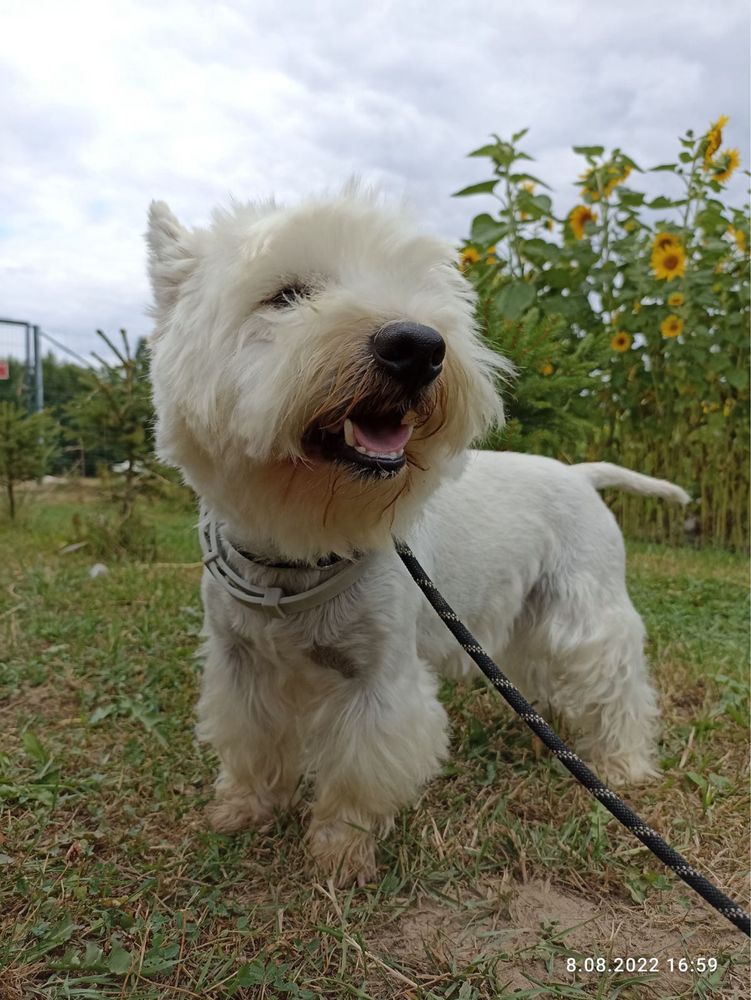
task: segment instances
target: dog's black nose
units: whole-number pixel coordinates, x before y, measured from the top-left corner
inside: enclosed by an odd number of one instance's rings
[[[445,342],[439,333],[430,327],[408,322],[395,322],[387,325],[377,332],[372,340],[373,352],[378,363],[387,373],[406,387],[413,390],[426,386],[440,374],[445,353]]]

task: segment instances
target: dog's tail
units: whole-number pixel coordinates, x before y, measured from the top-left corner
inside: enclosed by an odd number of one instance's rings
[[[603,462],[575,464],[571,467],[585,477],[595,489],[614,488],[623,490],[631,493],[656,496],[683,504],[689,503],[691,498],[681,487],[666,480],[655,478],[635,472],[614,464]]]

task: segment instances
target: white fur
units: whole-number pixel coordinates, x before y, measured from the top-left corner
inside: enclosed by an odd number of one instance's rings
[[[371,568],[348,590],[317,609],[276,620],[239,604],[205,573],[205,667],[197,733],[213,746],[221,762],[211,819],[220,831],[264,822],[294,801],[304,775],[315,782],[309,839],[313,856],[345,881],[371,879],[375,873],[374,836],[387,832],[399,807],[412,803],[447,753],[447,717],[436,696],[436,670],[462,677],[475,669],[424,599],[392,549],[392,531],[407,539],[446,597],[482,643],[529,697],[562,713],[580,733],[580,748],[611,778],[639,781],[653,773],[657,706],[643,661],[643,627],[625,589],[623,544],[616,523],[594,489],[610,485],[685,499],[679,488],[607,465],[566,466],[537,456],[467,452],[468,443],[502,415],[493,376],[509,368],[482,345],[472,323],[472,292],[453,264],[451,250],[354,187],[337,198],[313,200],[297,207],[248,206],[215,215],[211,230],[186,231],[161,202],[152,205],[149,238],[156,325],[152,365],[160,453],[177,466],[220,522],[228,540],[262,557],[314,560],[326,553],[374,552]],[[362,477],[304,453],[303,434],[313,416],[341,398],[342,386],[365,384],[364,344],[384,323],[405,319],[434,327],[446,340],[446,361],[430,416],[408,444],[408,466],[393,478]],[[302,591],[333,570],[261,568],[234,554],[235,569],[252,582]],[[278,312],[262,305],[282,282],[303,277],[316,286],[315,297]]]

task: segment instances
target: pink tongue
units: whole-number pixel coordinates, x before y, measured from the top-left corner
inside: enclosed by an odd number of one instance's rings
[[[354,436],[356,444],[370,451],[382,454],[399,451],[405,446],[411,435],[412,428],[408,425],[401,425],[389,427],[364,427],[353,421]]]

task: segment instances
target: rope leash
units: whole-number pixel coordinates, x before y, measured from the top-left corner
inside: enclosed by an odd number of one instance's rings
[[[652,829],[615,793],[603,784],[593,771],[589,769],[577,755],[571,751],[555,732],[526,700],[479,644],[439,592],[407,545],[395,540],[396,549],[407,569],[429,602],[462,647],[470,656],[497,690],[532,730],[571,773],[619,822],[633,833],[657,857],[716,910],[747,935],[751,937],[751,919],[745,910],[704,877]]]

